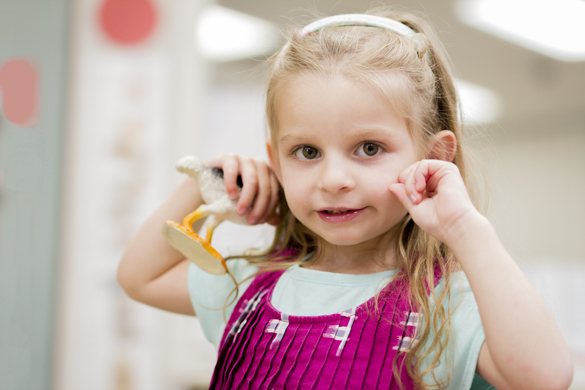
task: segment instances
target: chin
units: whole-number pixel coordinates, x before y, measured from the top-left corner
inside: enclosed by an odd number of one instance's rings
[[[327,234],[319,236],[324,240],[328,242],[329,244],[339,246],[351,246],[360,244],[370,240],[372,238],[362,236],[348,235],[328,235]]]

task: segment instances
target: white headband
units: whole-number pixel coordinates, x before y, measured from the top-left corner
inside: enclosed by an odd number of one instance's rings
[[[324,18],[316,21],[304,27],[301,31],[301,36],[306,36],[312,33],[327,27],[358,26],[383,28],[404,37],[411,38],[413,42],[416,46],[419,52],[425,52],[426,59],[430,64],[430,54],[428,50],[425,50],[423,43],[416,37],[417,33],[409,27],[398,21],[384,17],[364,14],[343,14]],[[278,56],[279,60],[290,45],[288,41],[281,50]]]
[[[343,14],[324,18],[316,21],[306,26],[302,29],[301,34],[305,36],[322,29],[328,27],[356,26],[373,27],[382,28],[393,32],[401,36],[408,37],[412,37],[417,34],[416,32],[409,27],[395,20],[378,16],[363,14]],[[414,38],[413,41],[419,50],[423,51],[423,46],[419,39]]]

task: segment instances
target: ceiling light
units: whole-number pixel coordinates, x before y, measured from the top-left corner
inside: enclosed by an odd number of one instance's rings
[[[262,19],[217,5],[208,5],[201,13],[195,27],[195,36],[198,47],[204,57],[213,61],[228,61],[259,56],[271,53],[278,46],[280,35],[275,27],[270,23]]]
[[[581,0],[460,0],[457,4],[457,13],[459,18],[463,23],[503,39],[558,60],[571,62],[585,61],[585,1]]]
[[[455,86],[458,92],[460,100],[460,115],[464,123],[471,125],[487,123],[496,121],[499,117],[501,113],[501,107],[500,100],[495,92],[482,86],[458,79],[455,79]]]

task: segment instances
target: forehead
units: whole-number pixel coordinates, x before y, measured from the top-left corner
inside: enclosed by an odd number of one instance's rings
[[[306,74],[292,77],[283,85],[275,108],[278,124],[277,131],[273,136],[279,140],[292,138],[303,135],[324,135],[332,137],[336,137],[342,134],[383,132],[383,131],[396,133],[405,132],[410,138],[410,132],[402,105],[396,106],[390,102],[388,98],[377,89],[362,81],[350,79],[342,75],[324,75]]]

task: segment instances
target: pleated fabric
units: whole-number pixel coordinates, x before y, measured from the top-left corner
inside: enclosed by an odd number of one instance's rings
[[[363,304],[340,313],[321,316],[289,316],[273,307],[270,300],[275,285],[283,270],[258,275],[238,302],[229,320],[221,342],[219,355],[210,388],[215,389],[400,389],[398,383],[393,374],[393,361],[399,351],[406,350],[416,337],[419,314],[412,312],[406,282],[401,278],[397,278],[386,286],[379,295],[376,307],[375,297]],[[413,384],[403,364],[403,355],[397,359],[399,373],[404,389],[414,389]]]

